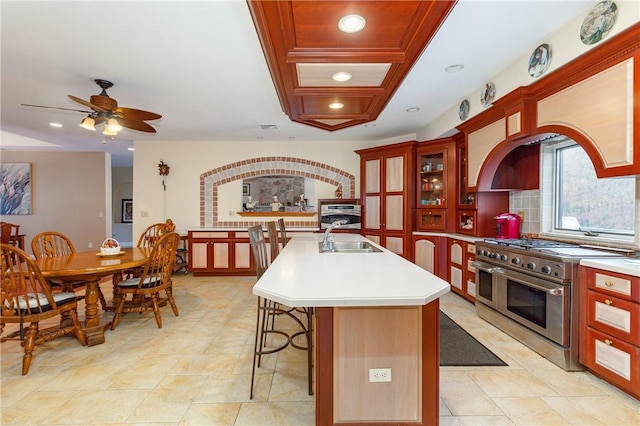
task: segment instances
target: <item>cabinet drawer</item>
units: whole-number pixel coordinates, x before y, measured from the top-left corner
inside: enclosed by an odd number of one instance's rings
[[[194,232],[190,235],[192,239],[204,239],[202,238],[210,239],[214,238],[219,239],[219,238],[228,239],[229,237],[229,233],[227,232]]]
[[[446,230],[446,210],[425,210],[419,209],[417,213],[417,218],[416,225],[419,230]]]
[[[580,360],[590,369],[607,380],[619,386],[636,397],[640,397],[640,348],[623,342],[604,333],[602,333],[590,327],[587,327],[586,344],[586,349],[585,358]]]
[[[624,296],[640,303],[640,299],[637,288],[633,292],[632,282],[637,287],[640,285],[637,279],[622,275],[616,275],[610,272],[605,273],[597,271],[593,271],[593,279],[589,279],[589,287],[615,295]]]
[[[619,339],[621,339],[640,347],[640,305],[608,295],[590,290],[588,292],[588,325],[596,329],[607,333]]]

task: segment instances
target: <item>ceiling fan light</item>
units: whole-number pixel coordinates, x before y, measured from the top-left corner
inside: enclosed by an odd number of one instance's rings
[[[95,121],[93,117],[89,116],[83,119],[80,125],[80,127],[81,127],[88,130],[95,131]]]
[[[118,122],[115,118],[109,118],[106,125],[104,130],[107,130],[113,134],[115,134],[123,129],[123,128]],[[107,133],[102,132],[105,134]]]
[[[109,130],[108,126],[105,126],[105,127],[102,133],[104,134],[102,135],[113,136],[117,135],[117,132]]]
[[[361,31],[365,27],[366,23],[365,19],[361,15],[352,14],[351,15],[347,15],[341,18],[338,23],[338,26],[340,30],[346,33],[353,33]]]

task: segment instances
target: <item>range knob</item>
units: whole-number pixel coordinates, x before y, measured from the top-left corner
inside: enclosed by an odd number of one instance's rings
[[[521,263],[521,259],[517,257],[513,257],[515,258],[512,258],[511,262],[515,265],[520,265]]]
[[[527,263],[526,267],[531,270],[535,270],[536,268],[536,264],[532,262],[528,263]]]
[[[551,272],[551,267],[547,265],[546,265],[541,268],[541,272],[546,274],[550,274]]]
[[[505,263],[508,259],[508,256],[506,254],[502,254],[501,256],[500,254],[500,260],[505,261]]]
[[[482,249],[477,249],[476,252],[477,255],[485,255],[485,251]]]

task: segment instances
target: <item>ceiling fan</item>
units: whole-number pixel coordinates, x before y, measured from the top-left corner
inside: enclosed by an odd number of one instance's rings
[[[52,107],[28,104],[20,104],[25,106],[56,109],[81,112],[88,114],[82,121],[80,126],[87,129],[95,131],[95,126],[100,124],[105,123],[103,134],[111,136],[116,134],[124,128],[126,128],[151,133],[156,133],[156,129],[144,121],[160,119],[162,116],[152,112],[137,109],[122,107],[118,107],[117,101],[109,96],[106,91],[113,86],[112,82],[101,79],[94,79],[95,82],[102,90],[100,94],[91,96],[89,102],[72,95],[67,95],[70,99],[91,109],[85,110],[57,107]]]

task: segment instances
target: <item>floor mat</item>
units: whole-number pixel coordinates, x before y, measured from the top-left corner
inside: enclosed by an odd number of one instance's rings
[[[507,364],[442,312],[440,312],[440,366],[506,366]]]

